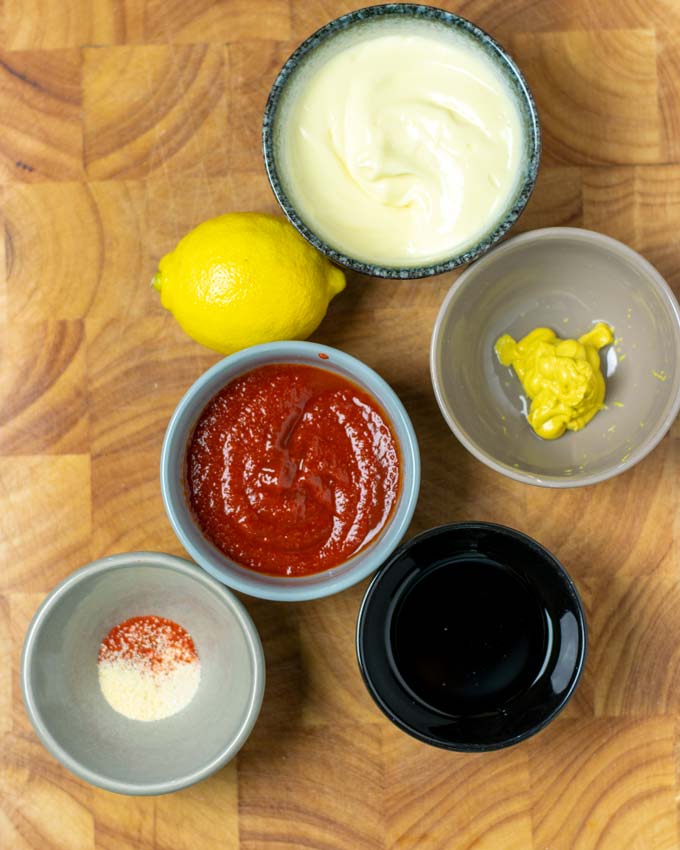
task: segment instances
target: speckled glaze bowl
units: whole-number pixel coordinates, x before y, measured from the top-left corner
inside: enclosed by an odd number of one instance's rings
[[[442,273],[469,262],[487,251],[511,228],[524,209],[535,184],[540,158],[541,140],[538,116],[533,97],[519,68],[503,47],[484,31],[469,21],[449,12],[429,6],[412,4],[387,4],[369,7],[348,13],[328,23],[303,42],[284,64],[273,85],[265,109],[263,123],[263,151],[266,170],[276,198],[287,218],[310,243],[333,261],[357,272],[378,277],[406,279],[425,277]],[[437,263],[411,267],[395,267],[364,262],[337,250],[315,232],[314,223],[303,219],[298,213],[291,199],[285,176],[278,162],[281,132],[288,101],[299,80],[303,78],[309,62],[317,58],[322,50],[334,49],[341,43],[350,43],[359,28],[370,27],[375,29],[406,18],[454,31],[482,48],[500,70],[516,97],[525,131],[524,173],[518,184],[514,198],[499,218],[490,224],[488,231],[473,247]]]
[[[652,451],[669,429],[680,408],[680,307],[668,285],[650,263],[626,245],[599,233],[575,228],[550,228],[521,234],[496,248],[463,272],[444,299],[433,331],[430,360],[432,383],[441,412],[455,435],[472,454],[493,469],[515,480],[543,486],[565,488],[597,483],[628,470]],[[522,387],[513,370],[502,366],[493,351],[496,339],[507,332],[517,340],[539,325],[550,327],[562,338],[581,336],[599,320],[614,327],[616,342],[601,351],[601,366],[607,382],[606,405],[583,429],[550,441],[540,439],[530,427],[522,410],[527,406]]]
[[[195,565],[174,556],[155,552],[134,552],[103,558],[75,571],[50,592],[37,611],[27,631],[21,659],[21,686],[27,714],[41,742],[59,762],[83,780],[112,792],[129,795],[157,795],[177,791],[210,776],[232,759],[246,740],[258,717],[265,685],[265,661],[259,636],[247,611],[233,594]],[[193,700],[179,713],[159,721],[146,722],[128,719],[110,707],[99,688],[97,662],[99,645],[113,627],[127,618],[151,614],[166,617],[184,626],[193,637],[201,662],[201,681]]]

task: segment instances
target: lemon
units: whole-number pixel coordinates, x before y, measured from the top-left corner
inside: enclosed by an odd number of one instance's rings
[[[344,274],[304,240],[284,218],[258,213],[229,213],[203,222],[181,239],[174,250],[161,259],[153,284],[160,293],[162,305],[171,312],[185,332],[198,342],[225,355],[255,344],[285,339],[305,339],[315,330],[325,315],[330,300],[346,287]]]

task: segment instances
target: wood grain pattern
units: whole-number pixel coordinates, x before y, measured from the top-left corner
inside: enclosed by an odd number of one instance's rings
[[[78,49],[45,52],[37,51],[0,51],[0,96],[3,102],[3,132],[0,147],[0,183],[18,179],[27,181],[80,179],[83,175],[83,140],[80,123],[81,107],[81,55]],[[30,150],[30,163],[23,158]]]
[[[651,30],[626,30],[580,31],[519,34],[510,38],[513,51],[526,74],[529,84],[535,92],[542,123],[545,164],[614,164],[663,162],[662,127],[659,116],[655,33]]]
[[[387,847],[417,847],[423,850],[447,850],[456,840],[457,846],[482,850],[524,850],[532,845],[532,826],[529,807],[529,767],[526,749],[518,747],[481,757],[430,751],[394,729],[384,734],[384,750],[388,836]]]
[[[300,729],[292,740],[282,734],[273,736],[263,744],[248,744],[239,756],[239,815],[241,847],[251,850],[272,845],[287,850],[303,846],[329,850],[342,850],[348,846],[357,850],[378,850],[383,847],[386,826],[383,787],[382,734],[379,724],[356,723],[350,726],[337,725]]]
[[[536,847],[568,847],[574,850],[608,846],[631,850],[650,847],[673,850],[678,846],[677,814],[675,808],[676,775],[674,757],[675,722],[669,717],[650,717],[640,720],[607,718],[580,722],[566,721],[554,725],[529,745],[532,780],[534,843]]]
[[[188,176],[216,176],[225,173],[229,167],[225,144],[228,119],[226,100],[225,48],[217,45],[191,44],[104,47],[84,50],[83,79],[83,131],[85,168],[90,179],[143,178],[160,169]]]
[[[12,399],[12,405],[0,414],[0,454],[7,455],[36,453],[53,454],[76,454],[89,452],[87,381],[84,326],[82,320],[49,321],[7,326],[0,341],[0,357],[6,365],[0,374],[0,396]]]
[[[165,424],[186,387],[219,357],[185,337],[148,285],[160,257],[199,221],[227,210],[277,210],[260,161],[260,119],[271,81],[293,48],[317,27],[355,6],[344,0],[7,0],[0,3],[0,395],[0,849],[19,850],[676,850],[680,847],[680,422],[644,462],[616,480],[580,491],[548,492],[507,480],[483,467],[454,440],[439,413],[429,383],[428,344],[434,317],[454,275],[413,283],[350,277],[347,292],[334,301],[315,338],[358,356],[379,371],[399,392],[418,430],[423,464],[422,493],[410,533],[447,521],[475,518],[507,523],[536,536],[561,558],[579,586],[588,614],[591,649],[581,687],[563,714],[540,735],[507,752],[470,756],[434,751],[397,732],[377,710],[364,687],[354,659],[353,627],[365,584],[330,599],[293,606],[245,599],[261,634],[267,659],[267,695],[258,724],[237,760],[203,784],[167,798],[127,799],[92,788],[69,774],[41,747],[23,711],[18,676],[22,637],[33,613],[50,587],[93,557],[135,548],[183,553],[162,510],[157,464]],[[441,4],[472,19],[507,44],[530,80],[544,124],[544,159],[536,190],[514,232],[555,225],[583,226],[611,234],[647,255],[680,295],[680,5],[675,0],[452,0]]]

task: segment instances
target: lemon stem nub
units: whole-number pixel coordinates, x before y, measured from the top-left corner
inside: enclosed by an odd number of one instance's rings
[[[150,285],[158,291],[160,292],[161,290],[160,274],[158,271],[153,277]]]

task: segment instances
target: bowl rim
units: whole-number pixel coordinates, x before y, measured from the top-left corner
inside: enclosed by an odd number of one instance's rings
[[[535,186],[541,157],[541,130],[536,104],[527,82],[519,67],[508,51],[487,32],[464,17],[434,6],[410,3],[389,3],[361,8],[344,14],[332,20],[307,37],[286,60],[272,84],[263,115],[262,132],[262,150],[265,168],[271,188],[282,211],[288,220],[306,240],[335,263],[362,274],[383,278],[402,279],[416,279],[442,274],[473,260],[487,251],[503,237],[518,219],[527,204]],[[528,151],[524,178],[518,186],[516,199],[510,208],[506,210],[494,228],[486,233],[470,248],[445,260],[412,267],[382,265],[358,260],[334,248],[311,229],[297,213],[295,206],[286,193],[279,175],[274,147],[274,128],[281,96],[289,80],[302,59],[330,36],[363,21],[386,16],[401,16],[435,20],[455,29],[464,31],[497,55],[515,82],[528,114],[526,134]]]
[[[551,227],[531,230],[508,239],[463,271],[447,292],[436,316],[430,343],[430,375],[434,393],[441,413],[456,438],[471,454],[491,469],[519,482],[537,486],[562,489],[586,486],[603,482],[629,470],[654,450],[666,434],[680,411],[680,375],[674,375],[675,396],[665,416],[644,442],[631,452],[626,460],[609,469],[596,473],[584,473],[567,478],[553,475],[540,475],[524,472],[497,460],[482,450],[473,439],[460,425],[457,418],[446,403],[437,361],[444,319],[451,305],[470,282],[490,265],[521,245],[552,239],[574,239],[598,245],[625,258],[647,275],[660,296],[675,324],[675,335],[680,346],[680,305],[669,285],[660,273],[646,258],[626,244],[606,234],[580,227]]]
[[[248,738],[258,718],[263,699],[266,679],[264,652],[257,628],[245,607],[228,588],[216,581],[196,565],[182,558],[162,552],[136,551],[103,557],[95,560],[69,574],[49,592],[34,614],[25,634],[20,661],[20,683],[25,710],[36,734],[47,750],[66,768],[80,778],[93,785],[115,793],[136,796],[162,795],[186,788],[212,775],[234,757]],[[138,783],[115,780],[89,768],[73,757],[52,735],[36,703],[31,682],[31,669],[36,639],[47,617],[70,591],[84,580],[115,570],[133,566],[141,568],[152,566],[177,572],[205,586],[229,608],[241,627],[251,655],[253,674],[249,704],[243,721],[237,733],[215,758],[201,768],[175,779],[152,783]]]
[[[203,373],[188,389],[177,405],[168,423],[162,445],[160,465],[161,493],[165,509],[175,534],[194,561],[214,578],[233,589],[257,598],[287,602],[317,599],[343,591],[369,576],[388,558],[401,541],[409,526],[415,510],[420,490],[421,468],[418,440],[410,417],[397,393],[376,371],[359,359],[336,348],[308,341],[278,341],[249,347],[224,358]],[[401,495],[394,512],[375,543],[353,555],[358,561],[350,569],[338,575],[331,570],[315,574],[317,580],[312,584],[295,584],[296,577],[266,576],[277,583],[266,585],[259,579],[259,573],[241,568],[225,577],[224,570],[195,546],[185,531],[173,493],[170,457],[180,428],[180,422],[188,410],[192,411],[194,423],[208,402],[197,405],[196,398],[206,384],[226,372],[232,373],[222,383],[222,387],[249,370],[265,364],[258,357],[266,353],[268,363],[296,362],[296,358],[304,357],[323,369],[330,361],[344,368],[350,380],[365,388],[385,411],[394,426],[395,418],[406,437],[406,443],[395,434],[400,454],[402,476]]]
[[[357,617],[355,636],[355,648],[358,665],[365,685],[375,703],[395,726],[418,740],[441,749],[459,752],[489,752],[507,748],[532,737],[546,727],[567,706],[583,676],[588,652],[588,633],[587,620],[583,603],[575,583],[559,559],[539,541],[524,532],[509,526],[480,520],[446,523],[427,529],[411,538],[398,548],[373,578],[362,599]],[[559,702],[548,715],[525,731],[494,744],[459,744],[455,742],[448,742],[422,732],[403,720],[392,711],[388,703],[376,689],[366,668],[363,646],[363,638],[367,609],[382,580],[392,565],[405,555],[414,544],[443,533],[468,531],[478,529],[497,533],[504,537],[511,537],[527,545],[539,553],[544,562],[550,562],[556,573],[564,583],[567,592],[575,603],[579,638],[579,652],[574,664],[574,672],[569,686],[560,696]]]

